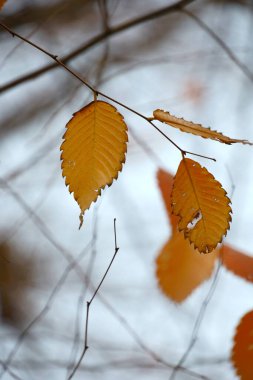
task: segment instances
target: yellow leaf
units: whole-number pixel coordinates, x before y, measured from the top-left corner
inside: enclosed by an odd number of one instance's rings
[[[211,130],[210,128],[205,128],[200,124],[196,124],[192,122],[187,121],[182,118],[178,118],[165,111],[157,109],[153,113],[154,119],[158,120],[179,129],[184,132],[189,133],[206,138],[218,141],[229,145],[235,143],[240,143],[244,144],[253,145],[253,144],[247,140],[234,139],[226,136],[219,132]]]
[[[165,244],[156,260],[156,273],[160,288],[169,298],[176,302],[182,302],[185,298],[189,296],[192,291],[204,281],[210,277],[213,271],[216,258],[217,258],[217,250],[208,255],[200,255],[198,251],[194,250],[184,238],[182,234],[178,232],[174,232],[172,238]]]
[[[220,254],[222,258],[222,264],[230,271],[236,275],[250,282],[253,282],[253,256],[250,256],[231,247],[231,246],[224,244],[220,250]],[[172,211],[171,202],[171,195],[173,183],[173,176],[168,172],[160,168],[157,172],[158,185],[161,192],[167,213],[169,218],[173,233],[174,234],[176,230],[178,222],[178,216],[173,215]]]
[[[7,0],[0,0],[0,11],[1,9],[6,1]]]
[[[237,373],[241,380],[252,380],[253,378],[253,317],[253,310],[244,315],[236,329],[236,333],[234,339],[234,344],[231,357],[232,362],[235,369]]]
[[[200,164],[190,159],[184,158],[181,162],[175,177],[172,193],[172,209],[174,214],[180,217],[178,225],[179,231],[183,231],[185,238],[188,238],[200,252],[206,253],[212,251],[222,239],[229,228],[229,223],[231,220],[231,214],[230,199],[225,195],[227,194],[220,184],[206,168],[201,167]]]
[[[69,188],[70,193],[74,192],[74,197],[78,203],[81,209],[80,220],[80,228],[82,224],[84,212],[90,207],[91,203],[96,201],[102,190],[106,185],[110,186],[114,179],[118,178],[118,174],[122,169],[122,165],[125,161],[125,156],[127,148],[127,127],[121,114],[117,112],[116,108],[109,104],[103,101],[94,101],[74,114],[73,117],[66,126],[67,130],[63,137],[64,141],[61,146],[62,171],[63,177],[66,177],[66,184]]]
[[[250,282],[253,282],[253,257],[245,254],[232,248],[232,247],[225,245],[224,246],[222,252],[222,262],[225,267],[236,275]]]

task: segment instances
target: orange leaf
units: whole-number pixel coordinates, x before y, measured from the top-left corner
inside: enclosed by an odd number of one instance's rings
[[[249,282],[253,282],[253,257],[249,256],[238,251],[229,246],[225,245],[222,250],[223,254],[223,264],[225,267],[236,275],[243,278]]]
[[[247,140],[234,139],[226,136],[219,132],[204,127],[200,124],[196,124],[192,122],[187,121],[182,118],[178,118],[172,115],[168,112],[158,109],[153,112],[154,119],[165,123],[171,126],[179,129],[183,132],[190,133],[194,135],[200,136],[204,138],[207,138],[221,142],[229,145],[235,143],[240,143],[244,144],[253,145],[253,144]]]
[[[172,229],[175,230],[177,226],[178,221],[178,217],[172,214],[171,201],[171,195],[173,183],[173,176],[169,173],[163,169],[159,169],[157,173],[157,178],[159,187],[162,194],[163,199],[167,212],[169,218],[172,226]]]
[[[91,203],[96,201],[102,190],[106,185],[110,186],[115,178],[117,179],[119,171],[122,171],[122,165],[125,161],[126,146],[127,140],[127,127],[121,114],[117,112],[116,108],[109,104],[103,101],[93,101],[76,113],[66,126],[67,130],[64,135],[64,141],[61,146],[62,171],[63,177],[66,177],[66,185],[69,185],[69,189],[70,193],[74,192],[74,196],[79,205],[81,210],[80,219],[80,228],[82,224],[84,212],[90,207]]]
[[[253,380],[253,310],[244,315],[236,329],[236,333],[234,339],[234,344],[231,356],[232,363],[237,373],[241,380]]]
[[[217,256],[217,250],[208,255],[200,255],[198,251],[193,249],[185,239],[181,233],[175,232],[170,240],[165,244],[156,260],[156,273],[160,288],[169,298],[176,302],[182,302],[185,298],[189,296],[192,291],[211,276]]]
[[[212,174],[208,172],[206,168],[201,167],[200,164],[190,159],[184,158],[181,162],[175,177],[172,194],[172,209],[174,214],[180,217],[178,225],[179,231],[183,231],[185,238],[188,238],[200,252],[206,253],[212,251],[222,239],[223,235],[225,235],[229,227],[229,223],[231,220],[231,214],[230,199],[226,196],[226,192],[218,181],[216,181]]]

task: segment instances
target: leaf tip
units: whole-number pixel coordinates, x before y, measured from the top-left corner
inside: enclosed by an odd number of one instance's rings
[[[82,211],[79,216],[80,223],[79,226],[79,230],[80,230],[83,224],[83,218],[84,212]]]
[[[90,206],[101,194],[101,190],[112,184],[114,179],[116,180],[125,162],[126,158],[128,136],[127,133],[127,127],[124,121],[124,117],[119,113],[115,107],[108,103],[103,101],[93,101],[75,113],[66,126],[66,130],[63,137],[63,141],[60,147],[62,175],[65,179],[65,183],[79,205],[81,210],[79,230],[83,223],[83,214]]]

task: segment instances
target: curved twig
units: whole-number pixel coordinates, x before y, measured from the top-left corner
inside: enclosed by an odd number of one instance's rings
[[[188,154],[208,159],[216,162],[216,159],[199,154],[184,150],[164,133],[164,132],[155,125],[152,120],[139,112],[106,94],[100,91],[95,88],[80,76],[80,74],[76,72],[64,63],[58,56],[51,53],[46,50],[40,46],[31,41],[14,31],[6,25],[0,22],[0,26],[1,26],[14,37],[17,37],[41,52],[48,56],[53,60],[54,60],[56,65],[58,65],[63,68],[77,79],[93,92],[95,97],[99,95],[117,104],[138,116],[146,121],[174,146],[180,151],[182,155]],[[179,4],[176,9],[179,10]],[[179,2],[178,4],[183,2]]]
[[[163,8],[156,11],[129,21],[115,27],[108,28],[104,31],[78,47],[72,51],[68,54],[62,57],[61,60],[65,64],[69,62],[94,46],[109,38],[114,35],[138,25],[142,23],[146,22],[173,12],[178,11],[195,0],[181,0],[174,4]],[[57,62],[44,66],[27,74],[7,83],[0,88],[0,94],[30,80],[34,79],[43,74],[58,67]]]

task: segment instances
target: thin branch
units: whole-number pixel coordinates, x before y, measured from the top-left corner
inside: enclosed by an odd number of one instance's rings
[[[200,328],[202,322],[205,316],[206,311],[209,303],[213,295],[216,288],[220,272],[221,266],[221,260],[220,262],[219,260],[217,269],[213,280],[210,288],[206,296],[204,301],[201,306],[195,322],[193,328],[190,341],[188,346],[182,356],[173,370],[170,376],[169,380],[174,380],[176,376],[176,374],[179,368],[183,366],[184,363],[188,357],[196,342],[198,337],[198,332]]]
[[[42,234],[56,249],[65,259],[66,261],[71,262],[72,262],[72,255],[57,241],[56,240],[51,232],[47,226],[43,221],[37,214],[25,201],[17,192],[13,190],[13,188],[9,185],[7,181],[4,181],[1,177],[0,180],[0,184],[4,189],[8,191],[17,202],[24,211],[29,215],[30,215],[35,224],[38,228]]]
[[[193,361],[191,363],[192,366],[217,366],[225,363],[229,363],[230,361],[230,360],[229,356],[225,356],[221,357],[215,357],[205,358],[207,357],[200,358],[202,357],[197,358]]]
[[[236,187],[233,177],[232,173],[230,169],[229,165],[225,164],[226,169],[228,174],[228,176],[230,180],[231,186],[231,190],[230,199],[232,199],[235,191]]]
[[[110,31],[110,19],[107,4],[107,0],[97,0],[98,5],[102,18],[103,24],[103,28],[104,32]]]
[[[31,321],[24,329],[20,334],[14,346],[10,351],[6,361],[0,363],[2,365],[3,369],[0,375],[1,379],[5,371],[9,371],[8,365],[9,366],[13,360],[20,346],[31,329],[35,325],[47,314],[56,296],[65,282],[68,276],[72,269],[76,267],[76,265],[83,257],[88,251],[90,244],[90,242],[80,253],[76,259],[71,261],[67,266],[51,292],[44,306],[41,310]]]
[[[6,370],[13,379],[18,380],[23,380],[22,378],[17,375],[11,370],[8,368]],[[0,364],[4,366],[6,364],[2,361],[0,361]]]
[[[31,219],[34,212],[32,209],[29,213],[26,211],[24,216],[19,219],[9,230],[5,235],[5,239],[0,239],[0,248],[11,240],[19,230],[20,228],[24,226],[27,221]],[[56,180],[56,174],[57,173],[53,172],[50,177],[48,181],[46,181],[44,190],[41,193],[37,200],[34,208],[38,211],[43,204],[47,199],[50,193],[50,189],[52,189],[53,182]],[[1,255],[0,258],[1,259],[8,261],[5,257]]]
[[[91,247],[91,252],[86,272],[88,275],[87,281],[84,282],[82,287],[80,296],[78,300],[76,320],[75,327],[75,331],[73,345],[69,363],[67,367],[67,374],[66,376],[68,380],[70,372],[71,374],[74,368],[72,364],[73,362],[75,367],[75,354],[79,347],[79,318],[79,314],[81,313],[83,302],[89,289],[91,281],[91,278],[97,254],[96,244],[97,240],[97,232],[98,210],[98,205],[94,211],[94,223],[92,236]]]
[[[116,368],[120,370],[134,369],[145,370],[154,370],[167,371],[166,368],[156,363],[151,363],[144,359],[138,357],[134,351],[131,356],[126,352],[123,359],[118,359],[98,362],[93,364],[84,364],[79,367],[79,371],[82,371],[87,373],[90,372],[94,375],[96,371],[101,373],[109,369],[114,369]],[[39,369],[43,369],[45,367],[45,363],[41,360],[31,359],[28,358],[25,363],[21,360],[15,360],[15,368],[20,369],[25,368],[26,364],[33,368]],[[200,358],[195,360],[193,365],[204,366],[211,365],[213,366],[229,362],[229,358],[215,358],[208,360],[205,358]],[[56,367],[64,369],[66,364],[65,359],[52,359],[54,360],[47,359],[47,363]]]
[[[33,36],[37,31],[51,19],[61,12],[65,6],[61,7],[57,6],[54,11],[49,12],[45,19],[43,16],[43,20],[28,34],[27,38],[29,38]],[[11,49],[1,62],[0,65],[0,71],[1,71],[3,67],[11,56],[15,53],[17,49],[21,46],[23,41],[20,41],[18,44]]]
[[[51,232],[40,217],[35,213],[37,212],[32,212],[31,208],[26,204],[22,197],[18,194],[11,188],[9,184],[2,179],[0,181],[5,189],[9,191],[19,204],[27,213],[31,213],[33,218],[32,219],[35,224],[41,232],[45,238],[49,241],[64,258],[69,264],[74,265],[75,272],[81,280],[85,282],[89,281],[87,276],[77,262],[73,260],[71,253],[62,247],[60,243],[54,239]],[[174,365],[165,360],[159,356],[150,348],[142,341],[142,339],[136,332],[128,322],[100,293],[98,293],[97,296],[103,304],[111,313],[116,319],[124,328],[143,351],[152,358],[155,362],[160,363],[169,368],[173,369]],[[6,361],[2,372],[0,375],[0,379],[4,375],[18,350],[22,342],[21,341],[16,349],[14,353],[13,350],[10,351]],[[202,375],[194,371],[188,369],[184,367],[180,367],[179,370],[193,377],[203,380],[211,380],[206,376]],[[93,284],[90,285],[94,292],[96,288],[95,288]],[[25,337],[29,330],[24,334]]]
[[[166,360],[156,354],[156,352],[146,345],[142,339],[122,315],[100,295],[98,294],[99,295],[101,300],[104,304],[113,314],[122,325],[129,334],[134,340],[141,349],[151,357],[154,361],[163,365],[168,368],[173,369],[174,369],[175,366],[170,363]],[[181,371],[190,376],[194,378],[197,378],[203,380],[211,380],[207,376],[203,375],[191,370],[184,367],[180,367],[180,371]]]
[[[197,16],[191,12],[185,9],[181,9],[182,14],[183,13],[195,21],[201,28],[203,30],[218,44],[227,55],[244,74],[253,84],[253,74],[245,64],[241,62],[229,47],[212,29],[203,21]]]
[[[174,4],[163,8],[156,11],[127,22],[112,28],[110,28],[98,35],[92,38],[87,42],[78,47],[68,54],[62,57],[62,61],[66,64],[82,53],[101,42],[110,37],[118,33],[143,23],[165,15],[169,13],[175,12],[179,10],[183,7],[193,2],[195,0],[181,0]],[[57,63],[52,63],[19,78],[4,85],[0,89],[0,94],[16,86],[29,80],[34,79],[39,76],[49,71],[58,67]],[[4,27],[2,23],[2,27]]]
[[[39,163],[44,159],[48,157],[48,153],[54,148],[55,148],[62,136],[62,132],[57,132],[55,135],[50,137],[50,141],[48,141],[41,146],[29,159],[22,163],[4,177],[4,181],[8,182],[14,179],[17,179],[17,177]],[[41,128],[41,131],[39,131],[37,137],[39,137],[39,141],[41,139],[42,131],[45,135],[45,130],[47,126],[51,124],[54,119],[58,114],[73,98],[76,94],[76,92],[80,89],[81,85],[79,82],[78,85],[74,87],[72,91],[68,97],[51,113]],[[29,141],[29,145],[33,145],[33,139],[30,144]]]
[[[164,166],[160,158],[152,148],[144,141],[139,138],[136,134],[131,127],[128,126],[128,129],[130,138],[134,138],[133,139],[140,147],[146,154],[148,159],[152,160],[155,165],[155,166],[162,167]]]
[[[89,347],[88,344],[88,331],[89,315],[90,307],[92,303],[104,281],[110,269],[117,254],[119,250],[119,248],[117,245],[116,223],[116,218],[114,218],[114,235],[115,249],[114,254],[102,278],[98,286],[93,294],[93,295],[89,301],[87,301],[86,316],[85,330],[84,347],[80,357],[78,361],[70,375],[69,374],[68,380],[71,380],[75,374],[81,364],[84,357]]]
[[[14,31],[4,24],[0,22],[0,25],[14,37],[15,36],[19,38],[51,58],[59,65],[80,81],[96,95],[99,95],[117,104],[138,116],[148,122],[158,132],[174,146],[184,155],[189,154],[211,160],[216,161],[214,158],[209,157],[199,154],[184,150],[164,133],[164,132],[155,125],[152,120],[139,112],[117,100],[98,90],[92,86],[85,80],[76,72],[68,66],[61,60],[55,55],[47,51],[43,48],[22,36]],[[178,5],[177,8],[178,10]]]

